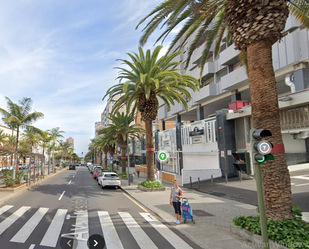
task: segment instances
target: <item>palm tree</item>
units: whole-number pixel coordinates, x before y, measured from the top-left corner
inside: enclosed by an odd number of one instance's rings
[[[117,112],[115,115],[111,115],[109,119],[113,122],[107,126],[109,127],[107,127],[100,130],[99,130],[98,134],[104,134],[108,136],[112,136],[116,138],[119,146],[121,148],[122,156],[121,165],[122,163],[122,173],[126,173],[126,155],[127,143],[127,139],[131,139],[136,137],[139,138],[139,134],[144,132],[144,130],[136,125],[130,125],[130,123],[134,121],[134,117],[133,114],[127,115],[123,113]]]
[[[59,127],[54,127],[56,128],[52,128],[50,131],[52,142],[53,154],[52,152],[53,156],[53,172],[54,170],[55,164],[55,160],[54,156],[57,145],[56,144],[58,138],[62,138],[65,136],[61,135],[66,132],[62,131],[61,131]]]
[[[145,123],[146,133],[146,149],[147,171],[147,180],[154,181],[154,147],[153,140],[152,121],[156,119],[159,106],[158,98],[162,99],[170,111],[170,105],[176,102],[181,103],[188,110],[188,105],[185,97],[192,98],[188,89],[198,90],[197,86],[198,82],[194,77],[187,75],[181,75],[176,67],[182,63],[173,61],[176,56],[183,53],[180,51],[167,55],[159,59],[158,56],[162,46],[157,46],[152,53],[149,49],[145,54],[140,46],[139,49],[139,54],[135,53],[132,54],[128,53],[132,61],[124,60],[120,60],[132,70],[118,67],[120,71],[118,78],[120,82],[116,85],[109,88],[103,99],[107,96],[112,99],[115,95],[121,95],[119,99],[115,102],[113,112],[118,111],[123,105],[127,106],[127,113],[132,105],[134,114],[136,110],[141,112],[142,119]],[[126,82],[122,83],[123,79]]]
[[[33,130],[27,129],[26,129],[22,135],[22,138],[28,146],[31,154],[33,152],[33,148],[39,145],[40,139],[40,135],[38,133],[31,131]]]
[[[6,144],[8,140],[8,135],[6,133],[5,134],[3,130],[0,130],[0,146],[2,146]]]
[[[50,158],[51,152],[50,148],[52,147],[51,144],[52,140],[52,136],[49,130],[45,131],[43,131],[40,135],[41,146],[43,149],[43,154],[45,157],[45,149],[47,149],[48,155],[48,176],[50,173]]]
[[[18,164],[18,143],[20,128],[23,128],[30,127],[31,124],[40,118],[44,118],[44,114],[40,112],[36,112],[36,111],[31,113],[32,107],[32,103],[33,103],[31,98],[26,98],[26,97],[20,100],[19,100],[18,104],[14,103],[7,97],[5,97],[7,101],[8,109],[8,111],[2,108],[0,108],[0,112],[4,117],[8,124],[9,123],[12,127],[16,128],[16,136],[15,159],[15,166],[13,172],[13,179],[15,179],[15,176],[16,168]],[[36,129],[32,126],[31,127],[32,129]]]
[[[194,0],[183,1],[171,0],[166,0],[141,20],[140,24],[151,18],[143,30],[143,34],[140,40],[140,44],[145,44],[149,36],[159,26],[163,24],[166,28],[157,40],[163,39],[183,21],[185,22],[181,29],[172,42],[169,49],[170,52],[177,42],[183,39],[179,48],[183,46],[192,35],[196,34],[188,52],[187,67],[194,50],[203,43],[204,47],[200,63],[202,75],[204,65],[208,57],[211,46],[215,43],[215,56],[219,55],[222,38],[226,36],[227,43],[234,42],[235,47],[247,55],[249,86],[250,90],[253,122],[253,128],[258,129],[270,129],[273,135],[271,139],[274,146],[283,145],[277,96],[275,75],[272,63],[272,45],[281,38],[289,12],[296,16],[304,27],[309,28],[309,20],[308,16],[309,6],[308,1],[289,0],[261,1],[229,0],[220,0],[214,1],[202,0],[198,1]],[[291,218],[291,211],[292,203],[290,177],[284,153],[278,153],[275,160],[262,166],[262,174],[267,218],[277,219]]]
[[[65,161],[70,155],[71,152],[72,154],[72,151],[70,143],[62,141],[63,140],[58,141],[60,149],[61,149],[61,155],[60,168],[62,164],[62,159],[64,156]]]

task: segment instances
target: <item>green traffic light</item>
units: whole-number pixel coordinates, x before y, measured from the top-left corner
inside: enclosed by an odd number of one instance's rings
[[[266,158],[265,156],[260,154],[256,154],[255,157],[256,162],[261,163],[265,162]]]

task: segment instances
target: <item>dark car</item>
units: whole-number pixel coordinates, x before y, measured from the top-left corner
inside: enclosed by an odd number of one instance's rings
[[[75,170],[76,168],[77,167],[73,164],[70,164],[69,166],[69,170]]]

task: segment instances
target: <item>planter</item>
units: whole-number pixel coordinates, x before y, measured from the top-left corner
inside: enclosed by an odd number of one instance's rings
[[[28,186],[26,184],[22,184],[16,187],[8,187],[0,188],[0,192],[5,193],[14,193]]]
[[[235,234],[250,242],[248,242],[244,241],[243,243],[248,245],[252,247],[261,248],[263,248],[263,245],[262,236],[255,234],[254,234],[247,230],[242,228],[240,228],[232,224],[230,227],[230,231]],[[287,247],[281,245],[269,239],[269,248],[272,249],[287,249]]]
[[[165,187],[163,188],[157,188],[151,189],[153,188],[147,188],[141,185],[138,185],[138,189],[145,192],[152,192],[165,191]]]

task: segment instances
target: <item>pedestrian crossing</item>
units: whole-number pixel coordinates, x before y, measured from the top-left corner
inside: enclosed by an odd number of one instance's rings
[[[14,243],[31,243],[31,247],[38,248],[32,244],[29,238],[34,234],[36,228],[45,227],[46,231],[40,231],[41,236],[39,245],[51,248],[56,248],[60,238],[65,236],[60,236],[69,231],[63,231],[64,224],[67,222],[72,223],[69,218],[69,213],[67,209],[63,209],[51,210],[45,207],[33,208],[29,206],[22,206],[15,211],[14,205],[7,205],[0,208],[0,240],[5,241],[2,237],[6,238],[10,245],[14,245]],[[155,230],[160,235],[170,244],[169,247],[180,248],[192,248],[188,243],[183,240],[167,226],[158,220],[149,213],[139,213],[139,217],[133,217],[129,212],[119,212],[111,217],[108,211],[95,211],[98,221],[98,226],[102,229],[96,233],[102,233],[106,244],[106,249],[121,249],[128,248],[126,241],[127,238],[122,238],[116,230],[121,229],[125,226],[128,231],[136,242],[140,248],[154,249],[159,248],[158,236],[151,236]],[[76,222],[75,227],[86,226],[86,234],[89,235],[89,225],[88,212],[76,216]],[[51,221],[46,225],[40,226],[40,224],[47,215],[51,216]],[[78,245],[82,245],[86,243],[85,238],[78,238],[77,235]],[[19,226],[13,226],[16,221],[20,221]],[[7,233],[10,235],[10,238],[5,237]],[[123,222],[119,225],[119,221]],[[116,220],[117,225],[114,225]],[[143,229],[147,226],[147,229]]]

